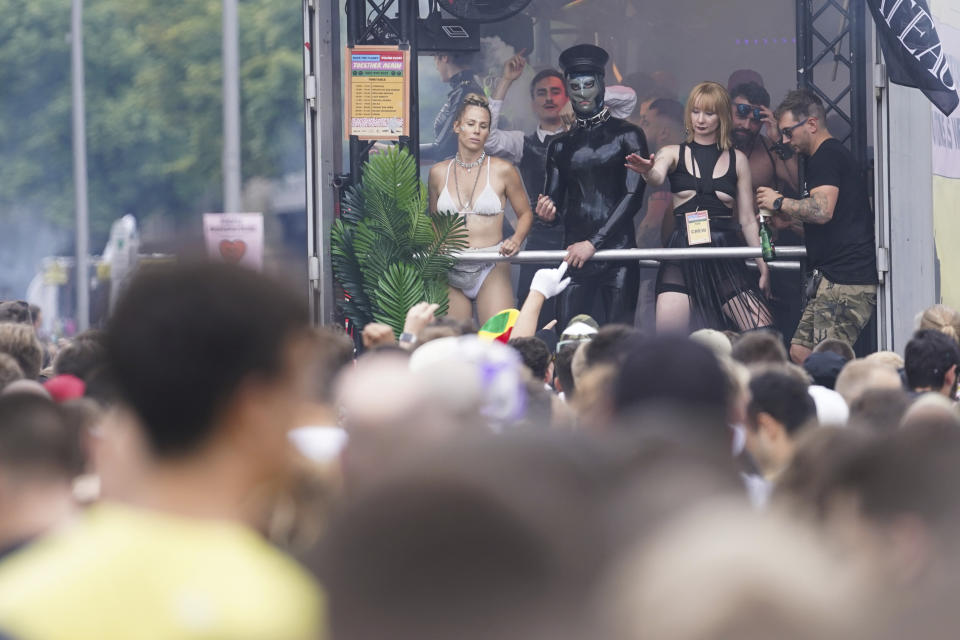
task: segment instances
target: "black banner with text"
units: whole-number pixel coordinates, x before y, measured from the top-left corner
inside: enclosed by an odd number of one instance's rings
[[[920,89],[936,107],[946,115],[952,113],[960,101],[955,80],[950,71],[946,55],[944,51],[926,0],[866,0],[875,21],[890,80],[901,85]]]

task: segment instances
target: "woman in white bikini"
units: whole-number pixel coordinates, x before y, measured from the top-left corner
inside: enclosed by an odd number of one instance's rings
[[[520,174],[514,165],[505,160],[485,155],[484,145],[489,135],[491,116],[487,100],[473,93],[464,98],[453,125],[458,138],[458,150],[455,158],[434,164],[429,175],[430,210],[434,212],[457,212],[465,217],[469,250],[498,251],[501,255],[512,256],[518,252],[532,225],[533,216]],[[464,262],[456,265],[449,273],[449,317],[470,321],[473,317],[473,302],[477,304],[477,317],[481,325],[496,313],[514,306],[515,300],[510,277],[510,264],[506,262]],[[507,198],[517,215],[516,232],[504,240],[502,231],[504,203]]]

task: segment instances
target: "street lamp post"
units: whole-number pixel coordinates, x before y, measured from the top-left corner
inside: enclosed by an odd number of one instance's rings
[[[89,286],[88,259],[89,251],[88,206],[85,124],[83,35],[82,23],[83,0],[72,0],[71,33],[73,147],[74,161],[76,244],[76,263],[75,270],[76,292],[76,319],[78,331],[86,330],[89,325]]]

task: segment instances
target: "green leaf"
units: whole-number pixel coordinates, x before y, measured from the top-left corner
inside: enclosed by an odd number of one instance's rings
[[[389,266],[378,282],[376,296],[378,304],[374,312],[375,319],[388,325],[394,330],[395,335],[399,337],[405,322],[406,315],[410,308],[424,299],[425,292],[423,282],[412,265],[401,263],[396,263]]]

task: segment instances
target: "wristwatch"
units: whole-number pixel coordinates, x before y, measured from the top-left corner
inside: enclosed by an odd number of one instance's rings
[[[417,338],[416,334],[408,332],[402,332],[399,338],[399,343],[402,345],[409,345],[411,346],[416,344]]]
[[[778,211],[782,210],[781,209],[784,198],[785,197],[781,195],[774,200],[772,206],[773,210]]]

